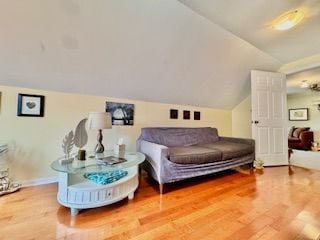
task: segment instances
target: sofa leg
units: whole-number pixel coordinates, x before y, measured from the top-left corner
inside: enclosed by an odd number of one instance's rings
[[[253,174],[254,172],[254,162],[253,162],[249,164],[250,168],[250,174]]]
[[[164,184],[159,184],[159,190],[161,195],[164,194]]]

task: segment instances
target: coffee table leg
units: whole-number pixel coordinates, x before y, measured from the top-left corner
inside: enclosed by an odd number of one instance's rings
[[[74,208],[70,208],[71,216],[75,216],[79,213],[79,209]]]
[[[132,193],[129,193],[128,198],[130,200],[132,200],[134,197],[134,192],[130,192]]]

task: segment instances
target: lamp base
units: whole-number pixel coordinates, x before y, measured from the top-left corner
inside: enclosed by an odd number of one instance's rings
[[[95,153],[103,153],[104,151],[104,146],[100,143],[98,143],[95,148]]]
[[[97,136],[97,140],[98,142],[95,148],[95,153],[103,153],[104,151],[104,147],[102,143],[103,138],[102,131],[101,129],[100,129]]]

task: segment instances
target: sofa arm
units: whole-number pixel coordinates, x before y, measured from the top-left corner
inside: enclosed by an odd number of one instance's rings
[[[168,147],[154,143],[142,140],[138,140],[137,142],[137,146],[138,150],[139,151],[143,153],[149,157],[153,159],[161,159],[162,156],[168,156]]]
[[[241,143],[250,145],[255,146],[255,140],[253,139],[242,138],[226,137],[219,137],[219,140],[228,141],[230,142]]]
[[[168,147],[154,143],[142,140],[137,140],[137,150],[141,152],[146,155],[146,159],[150,164],[154,170],[158,178],[158,181],[160,184],[161,180],[160,178],[163,164],[163,163],[162,159],[168,157],[169,152]]]

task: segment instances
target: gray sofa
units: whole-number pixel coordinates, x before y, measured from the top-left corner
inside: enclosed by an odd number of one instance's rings
[[[255,158],[255,149],[254,140],[237,138],[223,137],[219,136],[216,128],[204,127],[206,128],[142,128],[140,136],[137,141],[137,149],[146,155],[146,160],[142,166],[159,184],[160,188],[160,193],[162,193],[164,184],[178,181],[194,177],[205,175],[248,164],[252,165]]]

